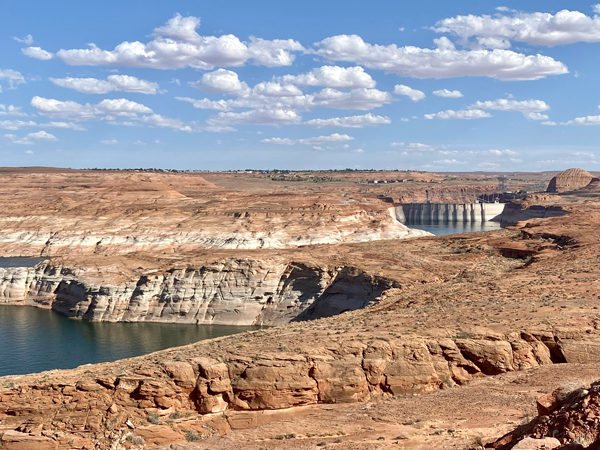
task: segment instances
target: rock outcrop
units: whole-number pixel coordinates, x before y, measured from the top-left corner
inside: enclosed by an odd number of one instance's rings
[[[569,211],[558,205],[537,205],[524,202],[513,202],[505,205],[504,209],[500,218],[502,228],[503,227],[515,225],[516,223],[533,219],[542,218],[559,217],[569,214]]]
[[[593,177],[590,173],[585,170],[577,168],[571,168],[560,173],[552,178],[547,188],[547,193],[560,193],[578,190],[588,185],[592,181]]]
[[[399,287],[398,283],[367,275],[355,268],[323,268],[281,259],[252,260],[232,258],[198,267],[192,267],[140,274],[135,278],[114,280],[114,273],[107,267],[100,269],[93,267],[74,268],[57,265],[50,262],[42,263],[33,268],[0,268],[0,304],[25,304],[50,308],[63,315],[86,320],[116,322],[158,322],[233,325],[281,325],[290,321],[328,317],[346,311],[361,309],[376,301],[388,288]]]
[[[491,449],[502,450],[508,450],[526,448],[522,443],[547,441],[553,439],[557,445],[547,447],[562,450],[598,450],[600,446],[600,382],[595,382],[586,388],[582,387],[574,390],[560,388],[549,394],[543,396],[537,401],[539,414],[537,418],[509,433],[486,447]]]
[[[41,444],[64,448],[67,442],[85,437],[89,448],[107,449],[130,433],[147,437],[160,435],[159,429],[151,430],[153,424],[160,428],[162,421],[172,417],[170,442],[184,439],[184,430],[199,429],[217,413],[272,410],[323,403],[353,403],[384,396],[412,396],[464,384],[478,377],[501,374],[553,364],[550,350],[544,343],[561,342],[553,333],[535,332],[515,332],[508,335],[475,335],[471,338],[436,338],[402,337],[367,341],[339,339],[323,345],[309,341],[292,350],[293,341],[277,344],[281,337],[277,329],[257,331],[164,351],[133,359],[67,371],[52,371],[36,376],[5,377],[0,388],[0,428],[8,431],[7,439],[37,439]],[[303,323],[288,325],[288,334],[303,333]],[[176,418],[186,418],[178,425]]]

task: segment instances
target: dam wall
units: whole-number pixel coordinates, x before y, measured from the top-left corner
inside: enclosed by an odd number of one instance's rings
[[[505,205],[500,203],[469,203],[461,204],[439,203],[412,203],[396,206],[396,218],[402,223],[408,225],[433,225],[451,223],[481,223],[491,221],[500,222]]]

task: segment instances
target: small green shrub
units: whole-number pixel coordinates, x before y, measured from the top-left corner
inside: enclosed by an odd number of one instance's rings
[[[190,442],[196,442],[200,440],[200,435],[199,435],[195,432],[192,430],[188,430],[190,431],[187,431],[185,436],[187,441]]]
[[[178,411],[175,411],[168,417],[172,420],[176,420],[181,418],[184,417],[182,413]]]
[[[161,424],[160,423],[159,415],[156,413],[149,413],[147,417],[148,422],[155,425]]]

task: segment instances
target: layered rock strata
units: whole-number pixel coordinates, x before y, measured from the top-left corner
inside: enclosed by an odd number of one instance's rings
[[[395,282],[367,275],[354,268],[324,268],[278,259],[253,260],[232,258],[199,267],[191,267],[148,273],[135,278],[110,282],[111,271],[104,267],[103,277],[95,279],[88,274],[98,269],[93,267],[73,268],[43,262],[33,268],[0,268],[0,304],[26,304],[50,308],[65,316],[94,321],[123,322],[159,322],[230,325],[279,325],[293,320],[312,319],[331,316],[346,311],[364,308],[379,298],[385,290],[400,286]]]
[[[317,193],[307,196],[290,193],[263,191],[257,193],[240,190],[226,191],[195,175],[176,175],[120,173],[82,172],[68,175],[60,174],[0,175],[0,254],[4,256],[43,256],[100,254],[121,255],[140,253],[180,255],[206,249],[268,249],[297,248],[304,245],[351,243],[388,239],[399,239],[429,235],[425,231],[409,229],[397,221],[391,208],[381,201],[361,198],[357,200]]]
[[[382,396],[403,396],[419,394],[463,384],[478,377],[529,369],[569,359],[573,351],[561,345],[562,337],[548,332],[515,332],[505,336],[483,335],[467,339],[453,338],[410,338],[376,339],[369,342],[354,340],[332,342],[328,345],[292,350],[282,345],[278,351],[252,349],[247,345],[255,340],[275,341],[279,338],[278,331],[274,329],[214,340],[207,344],[197,344],[120,362],[95,366],[94,370],[52,371],[36,377],[6,377],[0,389],[0,428],[8,430],[10,439],[19,438],[18,433],[43,437],[57,448],[69,448],[67,443],[77,439],[92,448],[107,449],[122,441],[125,436],[140,427],[143,434],[150,415],[157,418],[186,417],[185,424],[172,424],[171,442],[184,439],[184,430],[195,426],[200,430],[205,420],[213,420],[215,412],[275,410],[311,404],[359,402]],[[288,333],[302,332],[302,324],[289,326]],[[193,417],[200,421],[194,426]]]
[[[502,227],[514,225],[520,222],[538,218],[547,218],[563,216],[569,214],[569,211],[562,207],[557,205],[534,205],[527,203],[514,202],[506,204],[500,218],[500,222]]]
[[[560,173],[552,178],[547,188],[547,192],[552,193],[558,193],[578,190],[588,185],[592,181],[593,177],[588,171],[577,168],[571,168]]]

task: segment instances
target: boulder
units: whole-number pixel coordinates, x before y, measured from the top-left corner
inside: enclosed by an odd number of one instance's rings
[[[516,445],[514,446],[512,450],[547,450],[554,449],[560,447],[561,443],[557,439],[548,437],[541,439],[525,438]]]

